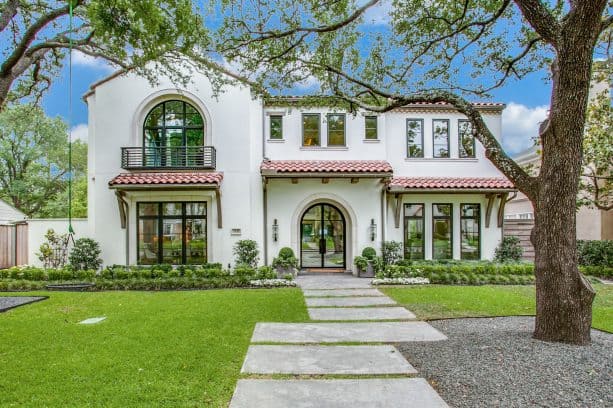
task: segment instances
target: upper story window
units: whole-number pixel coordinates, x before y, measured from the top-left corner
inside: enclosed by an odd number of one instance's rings
[[[433,119],[433,157],[438,158],[449,158],[449,120],[443,119]]]
[[[302,134],[303,146],[320,146],[320,114],[306,114],[306,113],[302,115]]]
[[[328,146],[345,146],[345,114],[327,114],[327,128],[328,132],[327,143]]]
[[[365,139],[370,140],[374,140],[378,139],[377,116],[366,116],[365,119]]]
[[[458,120],[459,154],[459,158],[475,158],[475,140],[474,136],[472,132],[472,126],[470,121],[466,120]]]
[[[270,129],[269,138],[275,140],[279,140],[283,139],[283,117],[280,115],[270,115]]]
[[[412,158],[420,158],[424,157],[423,140],[423,119],[407,119],[407,157]]]
[[[169,100],[156,105],[149,113],[146,118],[144,126],[144,147],[168,147],[191,146],[202,146],[204,143],[204,122],[202,116],[193,106],[186,102],[177,100]]]

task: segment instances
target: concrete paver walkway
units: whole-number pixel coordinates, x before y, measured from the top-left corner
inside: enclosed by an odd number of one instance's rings
[[[327,307],[332,306],[339,307],[362,306],[392,305],[396,305],[396,302],[389,298],[384,296],[369,297],[363,296],[358,297],[322,297],[320,298],[312,297],[305,299],[307,307]]]
[[[230,407],[287,408],[389,408],[398,407],[431,408],[448,407],[432,387],[422,378],[392,378],[388,379],[346,379],[324,380],[239,380]]]
[[[378,320],[408,320],[416,318],[414,314],[402,307],[342,307],[327,307],[325,308],[322,307],[318,308],[308,308],[309,317],[313,320],[326,321],[341,321]]]
[[[282,407],[369,408],[374,407],[389,408],[412,407],[429,408],[448,407],[427,381],[421,378],[407,378],[418,373],[392,345],[333,345],[333,343],[384,343],[445,340],[446,336],[425,322],[412,320],[415,316],[379,291],[371,286],[369,279],[360,279],[344,274],[298,276],[297,283],[303,290],[310,318],[321,322],[307,323],[257,323],[251,341],[255,343],[278,343],[250,346],[241,371],[246,375],[316,375],[321,376],[358,375],[364,378],[332,378],[275,380],[271,379],[239,379],[230,408],[262,407],[273,408]],[[397,375],[405,378],[368,378],[368,376]]]
[[[249,349],[241,371],[245,373],[260,374],[358,374],[366,375],[391,374],[413,374],[417,372],[392,345],[346,346],[305,346],[283,345],[251,345]]]

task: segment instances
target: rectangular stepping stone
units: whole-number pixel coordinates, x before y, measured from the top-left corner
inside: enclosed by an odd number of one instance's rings
[[[376,289],[370,289],[367,288],[363,289],[344,289],[322,290],[303,290],[304,296],[307,297],[334,297],[357,296],[383,296],[385,295]]]
[[[306,298],[305,301],[307,306],[311,307],[324,306],[322,307],[331,306],[341,307],[356,306],[364,306],[387,305],[394,305],[397,303],[388,297],[384,296],[372,297],[365,297],[347,297],[325,298]]]
[[[334,307],[330,308],[308,308],[310,319],[315,320],[395,320],[416,319],[415,315],[403,307],[373,307],[343,308]]]
[[[301,343],[327,343],[350,342],[402,342],[447,340],[446,336],[441,333],[426,322],[418,321],[409,321],[405,322],[367,322],[345,323],[256,323],[251,342]]]
[[[231,408],[261,407],[272,408],[312,408],[316,407],[335,408],[405,408],[409,407],[422,408],[443,408],[448,406],[424,378],[397,378],[395,379],[340,379],[318,380],[283,380],[245,379],[239,380],[230,404]]]
[[[413,374],[418,373],[392,345],[353,346],[331,346],[251,345],[248,350],[241,372],[253,374],[302,374],[306,375],[333,374],[348,374],[365,375],[388,374]]]
[[[370,283],[371,279],[357,278],[350,276],[343,276],[345,275],[337,276],[334,275],[330,276],[312,276],[300,276],[296,279],[297,285],[305,289],[351,289],[372,288]]]
[[[0,312],[4,312],[14,308],[36,302],[47,299],[49,298],[45,296],[41,297],[25,296],[0,296]]]

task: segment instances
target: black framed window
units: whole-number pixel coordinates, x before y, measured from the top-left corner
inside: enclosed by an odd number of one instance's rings
[[[161,263],[176,264],[203,264],[207,262],[207,202],[139,202],[137,206],[138,221],[137,228],[137,238],[138,264],[157,264]]]
[[[466,120],[458,120],[458,134],[459,158],[475,158],[475,140],[474,136],[472,132],[472,125],[470,121]]]
[[[320,114],[306,114],[306,113],[302,115],[302,134],[303,146],[320,146]]]
[[[333,114],[327,114],[327,146],[345,146],[345,114]]]
[[[404,255],[405,259],[417,260],[421,260],[425,259],[425,249],[424,230],[425,226],[424,211],[424,204],[404,204]]]
[[[270,123],[270,136],[269,134],[270,139],[273,139],[278,140],[283,139],[283,130],[282,126],[283,122],[283,117],[280,115],[272,115],[269,117]]]
[[[453,234],[452,233],[452,204],[432,204],[432,219],[433,223],[432,232],[432,258],[436,260],[439,259],[453,259],[452,250],[453,246],[452,239]]]
[[[407,119],[407,158],[424,158],[423,139],[423,119]]]
[[[450,158],[449,151],[449,120],[445,119],[433,119],[432,123],[433,129],[433,157],[438,158]]]
[[[461,259],[466,260],[476,260],[480,259],[480,204],[461,204],[460,216],[461,232]]]
[[[378,129],[377,116],[365,116],[365,139],[370,140],[374,140],[378,139]]]
[[[150,166],[182,166],[192,164],[191,161],[197,160],[197,153],[204,144],[204,120],[196,108],[187,102],[178,100],[169,100],[156,105],[148,114],[144,122],[143,135],[143,142],[145,165]]]

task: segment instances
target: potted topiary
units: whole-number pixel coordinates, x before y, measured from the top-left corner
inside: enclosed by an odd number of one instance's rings
[[[296,258],[292,249],[288,247],[283,247],[279,252],[278,257],[273,258],[272,266],[275,270],[279,278],[283,278],[287,275],[291,275],[295,277],[297,274],[298,259]]]
[[[362,252],[362,256],[358,256],[354,258],[354,263],[356,266],[358,274],[358,277],[374,277],[374,273],[373,262],[376,257],[376,252],[374,248],[370,247],[365,247]]]

